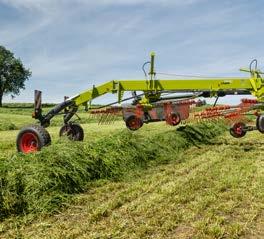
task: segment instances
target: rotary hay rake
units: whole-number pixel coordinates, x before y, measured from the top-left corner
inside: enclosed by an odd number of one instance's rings
[[[165,121],[172,126],[176,126],[184,120],[188,119],[190,114],[191,110],[195,105],[200,103],[193,100],[179,100],[175,101],[162,101],[154,103],[150,109],[145,109],[142,105],[138,104],[134,105],[128,104],[121,107],[110,107],[100,110],[92,110],[91,113],[93,115],[99,115],[98,124],[109,124],[113,123],[117,119],[119,119],[121,115],[128,129],[133,131],[137,130],[143,126],[143,124],[151,123],[152,122]]]
[[[263,72],[257,69],[257,61],[253,60],[250,64],[249,69],[240,69],[250,74],[249,78],[211,78],[205,77],[201,79],[175,79],[171,80],[157,79],[157,74],[154,68],[155,54],[151,52],[151,60],[143,64],[143,69],[146,79],[140,80],[113,80],[87,90],[71,98],[67,98],[61,103],[57,105],[46,114],[42,114],[41,99],[41,91],[35,91],[35,109],[32,116],[38,121],[38,124],[27,126],[21,129],[17,137],[17,149],[19,152],[28,153],[37,151],[51,143],[50,135],[46,129],[54,116],[63,114],[63,124],[58,135],[62,136],[66,135],[70,139],[76,141],[82,141],[84,137],[84,132],[81,126],[71,120],[81,106],[93,115],[99,115],[99,123],[104,124],[109,124],[122,116],[128,129],[133,130],[137,130],[146,123],[161,121],[166,121],[170,126],[175,126],[182,122],[225,119],[231,125],[230,130],[230,134],[237,138],[243,137],[248,131],[257,130],[264,134],[264,116],[262,113],[264,109],[264,79],[262,79]],[[229,96],[227,95],[254,95],[256,99],[244,99],[238,106],[232,106],[226,105],[209,107],[199,111],[199,106],[204,105],[199,97],[216,97],[216,103],[219,97]],[[117,94],[117,101],[109,104],[102,108],[94,109],[91,108],[92,100],[107,93]],[[247,126],[247,115],[251,115],[256,117],[256,122],[255,126]],[[132,97],[123,99],[124,92],[132,92]],[[116,106],[115,105],[132,99],[132,103],[126,105]],[[149,74],[146,74],[145,67],[148,63],[150,66]],[[143,92],[138,95],[137,92]]]

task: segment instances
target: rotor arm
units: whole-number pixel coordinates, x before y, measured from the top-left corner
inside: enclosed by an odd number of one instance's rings
[[[211,92],[211,96],[220,91],[223,92],[237,91],[238,93],[244,91],[248,91],[253,92],[254,90],[252,86],[251,79],[247,78],[225,78],[221,79],[197,79],[165,80],[155,80],[153,85],[150,89],[148,80],[122,80],[118,81],[114,80],[93,88],[85,91],[76,96],[72,97],[70,100],[74,101],[76,106],[79,106],[88,102],[107,93],[118,93],[118,95],[122,95],[122,92],[129,91],[142,91],[146,93],[153,92],[172,91],[176,93],[187,92]],[[117,99],[121,101],[121,98]]]

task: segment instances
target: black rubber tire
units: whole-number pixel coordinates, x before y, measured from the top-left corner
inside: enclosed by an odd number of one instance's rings
[[[256,126],[258,130],[260,133],[264,133],[264,115],[259,115],[256,120]]]
[[[125,121],[126,125],[126,126],[129,130],[134,131],[135,131],[142,127],[143,126],[143,122],[142,119],[141,119],[134,115],[129,116]],[[134,126],[133,124],[132,121],[133,122],[135,122]]]
[[[169,121],[170,119],[170,124],[173,126],[178,126],[176,125],[180,124],[181,120],[180,114],[177,112],[172,112],[169,117],[170,117]],[[173,118],[178,118],[177,122],[175,122],[174,123]]]
[[[242,129],[246,127],[246,124],[242,122],[238,122],[234,124],[233,125],[230,129],[230,132],[231,136],[232,136],[236,138],[240,138],[245,136],[247,132],[248,131],[246,131]],[[238,128],[240,128],[239,132],[238,129]]]
[[[41,150],[42,147],[50,145],[51,141],[51,138],[49,132],[43,127],[39,125],[30,125],[23,127],[19,132],[19,133],[17,136],[16,142],[17,150],[18,152],[29,153],[24,151],[22,145],[22,140],[24,135],[30,133],[28,134],[32,134],[36,137],[37,143],[37,147],[36,145],[37,151]]]
[[[78,124],[68,124],[63,126],[62,126],[60,130],[59,135],[60,137],[65,136],[69,137],[67,138],[73,141],[83,141],[84,137],[84,132],[82,127]]]

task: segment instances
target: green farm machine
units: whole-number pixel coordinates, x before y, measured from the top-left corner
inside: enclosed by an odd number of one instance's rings
[[[257,130],[264,134],[264,115],[260,113],[264,110],[264,79],[262,79],[263,72],[257,69],[257,61],[253,60],[248,69],[240,69],[250,74],[249,78],[210,78],[206,77],[197,79],[174,79],[170,80],[158,79],[154,68],[155,54],[151,52],[151,59],[143,65],[143,68],[146,78],[139,80],[113,80],[87,90],[62,102],[45,114],[42,113],[41,100],[41,91],[35,91],[35,109],[32,117],[38,120],[38,124],[27,126],[21,129],[17,137],[17,148],[19,152],[28,153],[37,151],[51,143],[50,135],[46,129],[54,116],[62,114],[64,123],[60,130],[60,136],[65,135],[71,140],[82,141],[84,137],[84,132],[81,126],[71,120],[81,106],[84,106],[87,111],[93,113],[114,113],[121,112],[126,125],[131,130],[137,130],[145,123],[160,121],[166,121],[169,125],[176,126],[182,121],[188,120],[191,110],[198,105],[202,101],[195,101],[200,97],[216,97],[216,99],[229,95],[253,95],[256,99],[242,100],[241,104],[234,106],[221,105],[205,108],[200,112],[195,112],[192,116],[198,120],[214,118],[225,118],[233,122],[230,128],[231,135],[238,138],[243,137],[247,131]],[[112,93],[117,95],[117,101],[110,104],[106,105],[104,109],[91,109],[91,104],[92,100],[107,93]],[[243,116],[249,114],[256,115],[256,125],[250,126],[240,120]],[[124,92],[132,92],[132,97],[128,98],[124,98]],[[129,100],[133,102],[129,104],[120,106],[114,106]],[[144,67],[149,64],[149,73],[147,74]]]

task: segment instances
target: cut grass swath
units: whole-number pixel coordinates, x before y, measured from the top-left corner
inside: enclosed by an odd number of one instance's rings
[[[24,155],[18,154],[8,159],[4,159],[0,160],[0,210],[1,220],[11,215],[21,215],[31,213],[50,213],[56,211],[71,195],[85,191],[89,182],[99,179],[110,179],[117,180],[131,170],[138,168],[143,168],[147,166],[151,163],[163,163],[169,160],[176,159],[178,152],[193,145],[198,145],[204,143],[210,143],[210,140],[224,131],[224,126],[220,124],[203,123],[192,126],[181,127],[174,131],[170,131],[150,137],[145,138],[125,130],[108,137],[102,139],[93,144],[89,143],[71,143],[63,140],[35,154]]]

